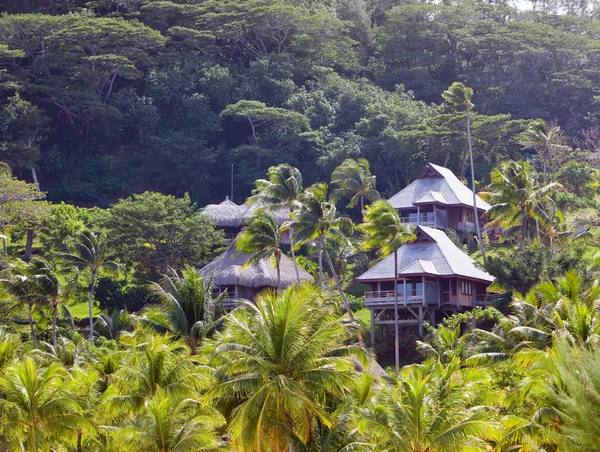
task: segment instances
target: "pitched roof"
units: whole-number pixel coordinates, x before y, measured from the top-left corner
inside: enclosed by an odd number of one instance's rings
[[[265,287],[277,287],[277,272],[273,262],[268,259],[264,259],[257,263],[244,267],[252,255],[248,253],[242,253],[236,256],[237,250],[231,245],[224,253],[198,271],[204,276],[213,275],[213,283],[218,286],[238,285],[239,286],[256,288]],[[287,256],[282,255],[280,264],[281,286],[286,287],[295,284],[297,281],[293,262]],[[299,274],[301,281],[313,281],[313,277],[302,268],[298,268]]]
[[[256,204],[249,204],[237,205],[227,197],[224,201],[218,204],[210,204],[203,208],[203,214],[207,216],[214,222],[217,227],[242,227],[256,209],[263,206]],[[283,209],[272,211],[269,210],[269,214],[274,217],[278,224],[280,225],[289,220],[289,213]]]
[[[473,192],[458,179],[451,170],[440,166],[429,163],[420,174],[419,178],[414,181],[402,190],[386,201],[396,209],[409,208],[414,206],[416,202],[423,203],[422,198],[429,197],[433,199],[440,197],[434,193],[439,193],[447,205],[454,205],[473,206]],[[485,211],[489,210],[491,206],[477,195],[477,207]],[[431,200],[430,202],[440,202]]]
[[[458,276],[486,282],[491,282],[495,279],[486,272],[477,267],[474,260],[452,242],[443,231],[423,226],[417,226],[415,233],[418,239],[414,242],[406,244],[398,249],[398,267],[400,275],[419,274],[438,276]],[[358,277],[357,280],[362,282],[394,279],[394,255],[392,254]]]
[[[445,198],[443,194],[437,191],[430,191],[412,203],[416,205],[419,204],[431,203],[435,203],[447,205],[448,203]]]

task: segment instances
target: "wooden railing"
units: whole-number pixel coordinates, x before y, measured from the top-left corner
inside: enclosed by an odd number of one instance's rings
[[[373,291],[365,292],[365,305],[376,304],[393,304],[395,300],[395,295],[393,290],[391,291]],[[423,295],[413,296],[409,296],[405,298],[403,293],[398,292],[398,303],[403,305],[404,304],[422,304],[424,299]]]

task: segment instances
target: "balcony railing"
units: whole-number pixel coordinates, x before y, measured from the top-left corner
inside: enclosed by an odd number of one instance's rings
[[[375,291],[365,292],[365,305],[395,304],[395,297],[393,289],[392,291]],[[411,296],[407,296],[406,300],[403,293],[398,292],[398,303],[401,305],[408,304],[412,305],[417,304],[424,304],[424,295]]]

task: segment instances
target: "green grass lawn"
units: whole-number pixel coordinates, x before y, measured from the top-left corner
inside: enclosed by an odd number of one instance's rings
[[[83,319],[88,317],[88,307],[87,302],[69,306],[67,306],[70,311],[73,318]],[[93,308],[93,316],[97,316],[103,312],[95,305]]]
[[[368,331],[370,330],[371,321],[370,310],[366,308],[364,308],[354,313],[354,316],[356,320],[364,324],[367,332]],[[348,314],[344,314],[344,318],[348,318]]]

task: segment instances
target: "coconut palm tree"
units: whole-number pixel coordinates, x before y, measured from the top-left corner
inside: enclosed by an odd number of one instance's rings
[[[95,289],[95,285],[98,272],[102,269],[106,269],[112,271],[117,271],[119,267],[117,263],[108,260],[107,249],[107,238],[105,232],[93,232],[86,229],[74,239],[71,244],[71,253],[61,254],[60,257],[66,264],[66,270],[72,270],[78,272],[89,270],[91,277],[90,279],[88,301],[89,327],[89,340],[94,341],[94,326],[92,306]]]
[[[212,452],[226,449],[220,448],[217,439],[217,429],[225,423],[223,416],[213,408],[204,405],[197,400],[176,398],[159,387],[156,392],[150,397],[140,412],[136,413],[115,436],[116,449],[120,451],[141,450],[149,452],[165,452],[208,451]]]
[[[58,310],[63,292],[62,284],[53,265],[42,259],[34,259],[28,266],[28,271],[37,288],[40,299],[44,301],[52,307],[52,342],[55,349],[57,348],[57,328]]]
[[[589,230],[590,226],[583,221],[579,221],[572,224],[567,220],[567,215],[566,210],[560,209],[552,202],[547,202],[541,212],[542,217],[538,223],[541,232],[547,244],[555,253],[565,249],[569,243],[574,241],[592,238],[592,235]]]
[[[256,203],[264,207],[269,211],[273,211],[281,209],[287,209],[290,214],[297,208],[297,201],[302,192],[302,176],[300,171],[296,168],[286,163],[270,167],[267,171],[267,179],[260,179],[255,182],[255,188],[253,196],[249,197],[247,202],[252,203]],[[300,278],[295,256],[295,249],[292,237],[294,231],[290,229],[290,241],[292,260],[294,261],[297,283],[300,284]]]
[[[551,344],[554,335],[562,338],[572,345],[589,348],[594,348],[600,345],[600,314],[597,310],[600,306],[600,285],[588,286],[581,277],[574,271],[568,271],[564,276],[559,278],[554,282],[547,281],[539,284],[533,288],[531,292],[524,297],[517,296],[511,304],[512,318],[517,320],[511,329],[511,333],[517,333],[528,340],[533,341],[532,345],[546,346]]]
[[[326,245],[326,236],[332,239],[342,241],[347,240],[344,231],[351,232],[354,226],[349,218],[338,215],[335,205],[326,199],[328,188],[326,183],[317,183],[306,189],[300,198],[300,208],[292,214],[292,219],[282,227],[294,231],[293,236],[294,242],[299,245],[313,241],[317,242],[318,246],[325,256],[336,285],[350,318],[354,322],[354,317],[342,288],[341,283]]]
[[[364,239],[362,244],[362,248],[367,251],[375,249],[380,257],[385,257],[392,253],[394,254],[394,301],[395,329],[395,357],[396,373],[399,373],[399,335],[398,312],[398,258],[397,250],[406,243],[414,240],[417,237],[410,231],[405,228],[396,210],[384,200],[374,202],[371,206],[368,206],[364,217],[364,222],[358,227],[364,234]]]
[[[109,339],[116,340],[122,332],[128,331],[132,330],[133,322],[130,315],[125,310],[113,308],[109,313],[100,314],[97,318],[95,324],[95,331],[100,335]]]
[[[32,278],[27,264],[20,266],[13,266],[11,276],[0,281],[4,289],[16,302],[11,309],[11,311],[27,305],[29,328],[30,326],[30,334],[34,345],[37,346],[37,338],[35,330],[33,316],[34,308],[43,302],[43,298],[39,293],[40,291],[36,279]]]
[[[352,208],[360,203],[361,213],[364,212],[364,207],[365,199],[372,202],[376,201],[380,199],[380,195],[376,188],[376,176],[371,174],[368,160],[364,158],[360,158],[357,160],[351,159],[347,159],[333,171],[331,185],[335,187],[331,193],[331,198],[332,202],[337,203],[341,198],[349,198],[348,208]]]
[[[160,283],[153,283],[150,287],[151,292],[162,302],[160,306],[147,308],[142,314],[140,318],[143,323],[150,325],[162,332],[166,331],[186,340],[189,346],[192,355],[196,355],[198,345],[208,336],[218,323],[223,313],[222,304],[223,293],[216,298],[212,298],[212,278],[205,279],[193,267],[187,267],[182,270],[181,276],[172,268],[163,277]]]
[[[473,90],[459,82],[454,82],[442,95],[443,99],[450,104],[451,107],[457,110],[464,109],[466,116],[466,123],[468,142],[471,173],[471,181],[473,197],[473,207],[476,230],[479,245],[484,265],[486,264],[486,256],[481,234],[477,205],[477,200],[473,159],[472,140],[470,124],[470,114],[474,106],[471,100],[473,94]]]
[[[122,334],[119,341],[123,345],[129,345],[129,349],[123,358],[120,368],[115,372],[113,385],[118,394],[111,405],[115,410],[115,414],[131,408],[138,408],[143,404],[147,397],[155,394],[159,388],[176,397],[196,397],[201,386],[206,385],[208,376],[204,374],[205,368],[199,367],[197,362],[190,357],[188,349],[183,343],[174,340],[169,335],[143,334],[140,330],[129,335]]]
[[[38,451],[57,450],[57,439],[66,438],[77,428],[92,428],[82,415],[82,411],[80,406],[67,389],[68,373],[59,363],[52,363],[47,367],[39,368],[31,357],[26,359],[7,368],[0,374],[0,391],[3,396],[0,400],[0,435],[17,445],[20,449],[34,452]]]
[[[556,172],[557,166],[561,163],[559,156],[569,150],[569,146],[566,145],[566,138],[558,125],[546,123],[543,119],[538,118],[532,121],[522,135],[522,139],[519,144],[525,149],[534,149],[541,160],[543,164],[543,180],[546,181],[547,169],[549,164],[552,168],[552,173]]]
[[[252,255],[245,265],[251,265],[256,264],[265,259],[269,259],[273,261],[277,272],[277,288],[281,287],[280,263],[282,254],[281,247],[281,232],[276,220],[262,209],[257,209],[252,215],[249,221],[235,240],[235,245],[238,250],[237,254],[244,253],[249,253]]]
[[[506,161],[491,172],[491,183],[481,195],[486,200],[493,206],[486,214],[493,220],[488,223],[489,226],[501,226],[508,229],[505,233],[509,234],[516,230],[520,230],[520,236],[521,250],[524,250],[529,228],[532,222],[543,217],[542,206],[551,191],[561,187],[558,183],[539,184],[537,174],[531,163],[525,162]]]
[[[485,405],[490,402],[490,376],[482,370],[465,368],[461,369],[459,360],[454,360],[445,366],[435,361],[430,361],[423,364],[404,367],[395,386],[390,389],[383,388],[378,394],[376,403],[372,406],[363,409],[357,419],[358,430],[371,440],[374,451],[440,452],[461,450],[484,451],[490,450],[490,444],[486,441],[499,439],[500,431],[497,423],[493,421],[491,409]]]
[[[342,399],[353,386],[353,380],[358,377],[353,360],[365,358],[363,349],[352,345],[347,345],[356,332],[356,325],[341,323],[333,305],[323,299],[320,291],[308,285],[290,287],[284,293],[268,292],[261,294],[254,303],[242,301],[240,306],[227,318],[224,331],[215,337],[212,365],[220,371],[220,382],[208,392],[208,399],[220,405],[234,405],[230,425],[233,449],[237,451],[288,451],[309,443],[317,421],[327,426],[333,425],[329,406]]]

